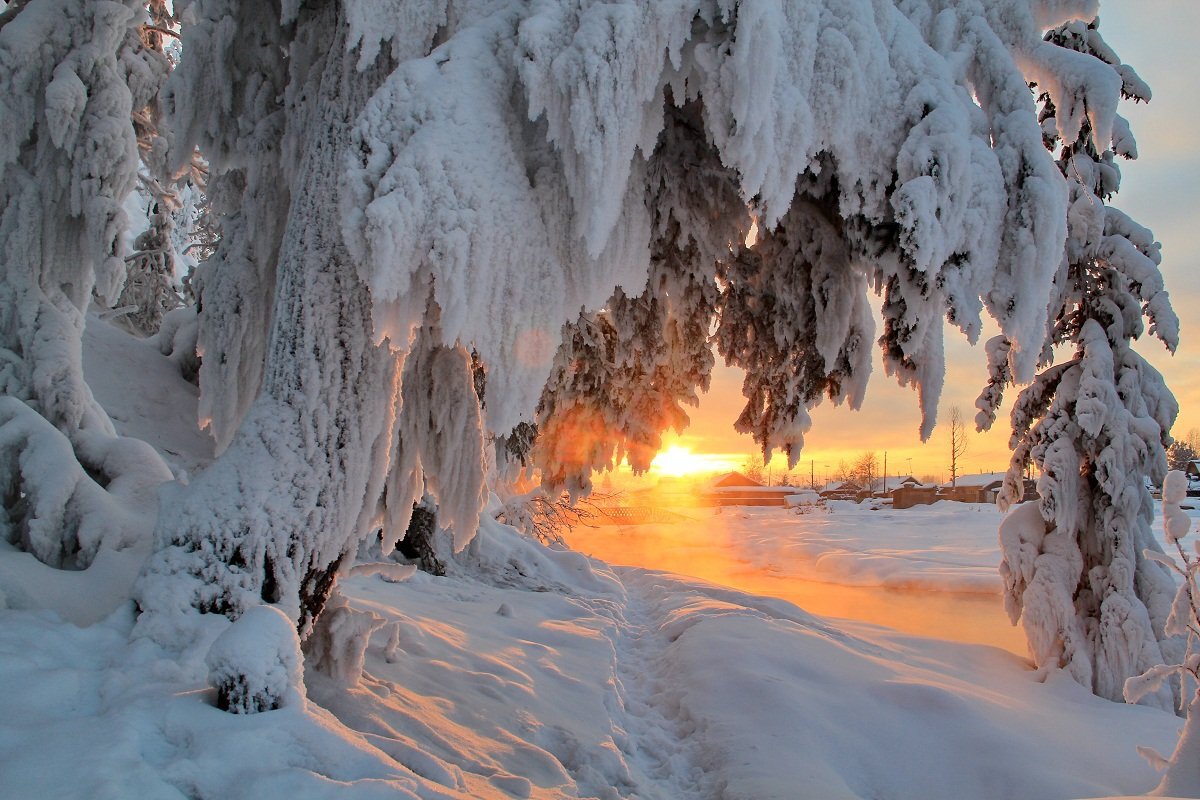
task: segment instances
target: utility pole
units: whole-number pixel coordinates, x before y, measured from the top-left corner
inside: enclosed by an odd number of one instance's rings
[[[888,474],[887,469],[887,452],[885,449],[883,460],[883,493],[886,494],[887,492],[887,478]]]

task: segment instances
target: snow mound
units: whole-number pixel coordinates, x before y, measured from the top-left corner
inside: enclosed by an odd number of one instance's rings
[[[303,658],[297,633],[288,616],[275,607],[265,605],[249,608],[213,642],[205,659],[210,681],[218,691],[217,706],[238,715],[277,709],[284,706],[303,704],[305,696],[303,685]]]

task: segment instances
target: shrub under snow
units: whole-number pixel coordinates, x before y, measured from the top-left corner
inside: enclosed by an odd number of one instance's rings
[[[303,703],[305,699],[302,659],[297,632],[294,625],[282,611],[270,605],[260,605],[248,609],[214,641],[206,657],[210,683],[218,690],[217,706],[234,713],[255,713]]]

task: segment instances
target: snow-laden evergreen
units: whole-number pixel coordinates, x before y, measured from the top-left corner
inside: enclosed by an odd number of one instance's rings
[[[1041,373],[1020,393],[1012,413],[1012,461],[1001,500],[1004,506],[1020,499],[1023,472],[1032,461],[1039,469],[1039,520],[1029,513],[1001,530],[1007,608],[1014,623],[1020,618],[1029,636],[1031,653],[1038,666],[1061,667],[1105,698],[1121,700],[1126,680],[1175,655],[1180,645],[1164,630],[1175,588],[1167,570],[1143,553],[1160,551],[1149,532],[1153,509],[1144,478],[1161,481],[1166,471],[1165,444],[1179,407],[1159,374],[1130,345],[1146,328],[1173,352],[1178,342],[1178,322],[1162,283],[1159,246],[1149,231],[1106,203],[1121,184],[1115,156],[1134,157],[1137,149],[1127,124],[1113,112],[1117,93],[1135,100],[1149,100],[1148,88],[1105,44],[1095,23],[1074,22],[1049,32],[1032,76],[1038,81],[1047,147],[1055,151],[1070,192],[1066,251],[1054,282]],[[980,427],[991,425],[1004,386],[1012,377],[1004,363],[1010,343],[1001,339],[989,344],[990,381],[978,403]],[[1173,705],[1169,686],[1139,695],[1143,702]],[[1058,363],[1058,346],[1070,346],[1074,352]]]
[[[386,74],[386,60],[360,72],[346,50],[348,27],[336,5],[300,10],[289,46],[286,140],[296,148],[291,202],[281,240],[261,390],[222,457],[165,505],[158,521],[163,548],[151,559],[139,590],[143,630],[163,641],[181,641],[178,612],[189,607],[235,616],[262,602],[279,604],[307,636],[326,601],[338,570],[374,523],[393,441],[400,360],[372,338],[368,293],[339,234],[336,185],[350,137],[349,123]],[[264,17],[268,10],[240,7],[247,17]],[[231,35],[228,24],[215,23],[214,32]],[[213,356],[204,350],[205,366]]]
[[[234,1],[175,3],[176,12],[187,20],[182,27],[187,55],[173,72],[163,96],[173,137],[169,155],[171,169],[188,165],[199,147],[212,170],[206,188],[212,216],[220,220],[222,246],[194,273],[192,285],[199,302],[196,351],[205,357],[198,377],[201,384],[200,425],[208,429],[221,451],[227,446],[261,387],[276,288],[277,264],[291,197],[291,184],[298,160],[298,141],[287,133],[284,105],[290,65],[281,55],[290,45],[294,28],[281,26],[277,10],[267,6],[244,7]]]
[[[631,297],[644,286],[650,212],[640,191],[664,118],[665,89],[677,103],[700,101],[704,136],[739,183],[744,203],[754,205],[764,231],[771,231],[812,183],[856,262],[887,294],[886,368],[922,388],[929,434],[943,371],[940,317],[946,314],[973,338],[985,304],[1016,344],[1011,356],[1020,376],[1030,376],[1046,309],[1023,288],[1046,284],[1059,260],[1065,233],[1063,183],[1045,152],[1020,64],[1041,47],[1037,21],[1048,14],[1088,13],[1091,3],[958,5],[831,3],[781,7],[740,6],[734,3],[500,4],[459,12],[443,31],[447,41],[429,58],[401,66],[368,108],[360,129],[361,168],[350,175],[346,233],[352,252],[363,257],[374,297],[376,332],[402,343],[420,323],[430,288],[442,308],[445,336],[471,341],[497,370],[487,415],[491,429],[507,432],[527,410],[550,365],[545,341],[555,341],[561,320],[604,305],[614,284]],[[767,436],[771,445],[798,449],[804,421],[782,413]],[[516,308],[526,330],[496,324],[497,311]],[[804,340],[779,319],[780,352]],[[752,365],[781,375],[791,369],[785,357]],[[462,281],[472,262],[490,266]],[[828,301],[835,307],[853,305],[849,295]]]

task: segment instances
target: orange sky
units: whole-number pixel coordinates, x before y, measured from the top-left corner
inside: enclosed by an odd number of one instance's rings
[[[1200,334],[1190,326],[1200,305],[1200,275],[1195,268],[1200,246],[1200,215],[1196,212],[1200,190],[1200,96],[1200,51],[1189,38],[1200,28],[1200,3],[1189,0],[1145,0],[1124,4],[1111,0],[1102,3],[1102,32],[1124,61],[1135,67],[1155,93],[1149,105],[1124,104],[1121,113],[1129,119],[1139,144],[1140,161],[1123,164],[1124,188],[1113,204],[1153,230],[1163,245],[1163,273],[1182,326],[1182,345],[1172,358],[1156,340],[1145,339],[1138,349],[1165,375],[1182,408],[1174,430],[1179,434],[1200,425]],[[814,468],[818,480],[864,451],[888,452],[889,473],[906,472],[948,477],[948,436],[945,425],[938,426],[928,444],[918,441],[919,417],[916,395],[885,376],[877,359],[866,401],[859,412],[825,406],[817,408],[798,472],[807,477]],[[740,463],[756,449],[750,437],[736,434],[731,427],[741,408],[741,372],[718,365],[712,389],[692,415],[693,425],[684,435],[667,440],[698,453],[717,454],[727,462]],[[947,381],[940,406],[940,419],[946,420],[950,406],[958,405],[967,421],[974,419],[974,401],[987,376],[982,350],[970,347],[957,331],[947,331]],[[969,435],[969,448],[960,465],[961,472],[1005,470],[1009,461],[1007,405],[991,433]]]

